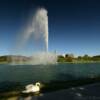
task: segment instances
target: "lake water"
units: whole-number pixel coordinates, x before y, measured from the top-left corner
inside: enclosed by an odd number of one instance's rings
[[[60,64],[52,65],[7,65],[1,64],[0,67],[0,90],[1,92],[8,89],[9,90],[8,88],[10,87],[10,88],[18,83],[19,84],[23,86],[27,85],[28,84],[38,82],[36,81],[41,82],[48,83],[52,81],[66,81],[73,80],[81,78],[93,77],[97,77],[100,76],[100,63],[89,63],[79,64],[63,63],[58,63]]]
[[[15,82],[19,82],[23,84],[24,83],[29,83],[38,81],[47,82],[54,80],[59,80],[61,81],[66,80],[70,80],[75,78],[86,77],[99,76],[100,74],[100,63],[95,63],[79,64],[70,64],[66,63],[68,64],[64,64],[48,65],[0,65],[0,82],[9,81]]]

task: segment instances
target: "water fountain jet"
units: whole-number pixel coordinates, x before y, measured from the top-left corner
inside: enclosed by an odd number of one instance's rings
[[[22,45],[26,43],[29,39],[31,36],[32,34],[36,40],[39,41],[41,37],[43,39],[45,46],[45,50],[42,52],[35,53],[35,54],[31,56],[31,60],[28,62],[31,64],[53,64],[57,62],[57,58],[56,53],[52,52],[54,53],[48,52],[48,21],[47,10],[43,8],[38,8],[40,9],[37,9],[34,16],[33,17],[31,22],[27,28],[27,29],[23,35],[23,37],[21,39],[20,45],[21,43]],[[21,47],[23,46],[18,46]],[[17,49],[18,51],[18,48]]]

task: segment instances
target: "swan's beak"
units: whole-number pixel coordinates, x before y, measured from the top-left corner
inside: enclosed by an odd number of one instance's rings
[[[41,83],[40,85],[40,89],[41,88],[45,87],[45,85]]]

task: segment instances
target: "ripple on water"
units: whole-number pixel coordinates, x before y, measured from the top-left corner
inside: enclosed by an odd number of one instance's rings
[[[76,93],[76,96],[81,97],[82,97],[82,94],[80,93]]]

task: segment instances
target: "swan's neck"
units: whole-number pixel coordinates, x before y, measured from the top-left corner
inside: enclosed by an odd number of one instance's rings
[[[39,87],[41,85],[39,83],[35,83],[37,84],[35,85]]]

